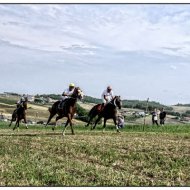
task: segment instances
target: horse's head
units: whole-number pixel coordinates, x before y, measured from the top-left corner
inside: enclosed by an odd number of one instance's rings
[[[29,100],[27,100],[23,102],[23,107],[26,111],[27,107],[27,101]]]
[[[121,109],[122,103],[121,98],[120,100],[120,96],[115,96],[113,99],[114,105],[120,109]]]
[[[80,88],[78,87],[77,86],[74,90],[72,97],[75,98],[79,98],[77,99],[82,100],[84,95],[84,94]]]

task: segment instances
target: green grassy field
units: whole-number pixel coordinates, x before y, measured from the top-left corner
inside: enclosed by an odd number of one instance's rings
[[[61,134],[61,127],[58,127],[54,133],[49,125],[47,129],[42,126],[29,126],[29,129],[25,129],[22,125],[19,131],[14,132],[5,123],[0,122],[0,186],[190,186],[190,125],[180,125],[159,127],[153,126],[126,126],[121,133],[116,133],[113,127],[109,126],[103,134],[99,125],[95,131],[91,131],[83,126],[75,126],[75,135],[71,135],[69,126],[64,137]]]

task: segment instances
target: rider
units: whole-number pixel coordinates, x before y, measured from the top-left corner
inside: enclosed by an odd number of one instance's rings
[[[101,109],[108,103],[112,100],[114,95],[113,96],[113,91],[111,87],[112,86],[108,86],[106,90],[103,91],[102,96],[102,101],[103,101]]]
[[[71,98],[69,97],[73,94],[75,87],[74,83],[70,83],[69,88],[68,88],[64,91],[62,95],[60,104],[59,105],[59,109],[62,109],[65,101],[66,99]]]
[[[25,102],[27,97],[25,94],[23,94],[20,99],[17,103],[17,108],[20,108],[18,107],[23,106],[23,102]]]

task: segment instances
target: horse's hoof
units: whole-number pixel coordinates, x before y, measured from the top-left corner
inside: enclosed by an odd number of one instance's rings
[[[121,131],[117,130],[118,133],[121,133],[119,132]]]
[[[65,133],[63,131],[62,136],[65,136]]]
[[[28,129],[28,127],[25,128]]]
[[[56,129],[52,128],[53,131]]]

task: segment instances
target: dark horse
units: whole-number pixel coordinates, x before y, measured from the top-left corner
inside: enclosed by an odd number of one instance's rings
[[[100,104],[94,106],[90,111],[88,116],[90,117],[90,118],[87,125],[85,126],[88,126],[94,117],[96,117],[98,115],[97,121],[96,119],[94,126],[90,129],[95,129],[95,128],[97,124],[103,116],[104,120],[103,130],[105,129],[107,120],[109,119],[113,119],[115,125],[118,133],[119,131],[119,130],[117,126],[116,120],[117,110],[117,106],[120,110],[122,105],[121,101],[120,96],[115,96],[110,102],[106,104],[104,108],[102,110],[102,105]]]
[[[59,109],[58,107],[60,103],[60,101],[56,101],[52,106],[53,107],[49,108],[50,115],[46,125],[46,127],[51,120],[57,113],[58,116],[56,118],[56,125],[58,120],[64,117],[67,117],[67,121],[65,125],[65,127],[63,131],[63,135],[65,135],[65,131],[68,124],[70,124],[71,128],[72,134],[74,134],[74,131],[72,125],[72,119],[74,115],[76,112],[76,105],[77,99],[80,99],[80,101],[83,97],[83,93],[80,89],[79,87],[76,87],[71,97],[65,100],[64,104],[63,109]],[[55,129],[55,125],[52,129],[53,130]]]
[[[17,126],[19,129],[19,124],[22,119],[24,119],[25,125],[26,123],[26,128],[29,128],[27,127],[26,116],[27,104],[28,100],[26,97],[24,103],[23,101],[21,105],[18,105],[17,109],[14,110],[12,116],[11,123],[9,124],[9,128],[14,120],[15,121],[16,121],[15,125],[13,129],[14,130],[15,130]]]

